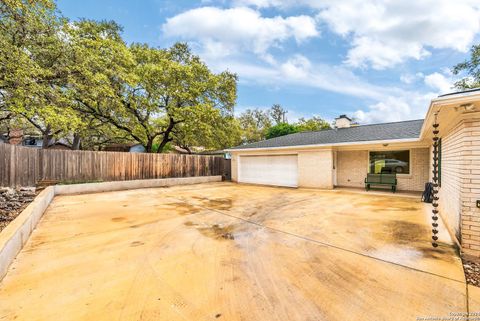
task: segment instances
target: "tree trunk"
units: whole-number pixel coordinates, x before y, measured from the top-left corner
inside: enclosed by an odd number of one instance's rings
[[[166,144],[172,140],[172,138],[170,138],[170,135],[175,125],[175,122],[173,118],[171,116],[170,118],[169,124],[168,126],[164,133],[163,138],[158,148],[157,153],[161,153],[166,145]]]
[[[79,134],[75,133],[73,139],[72,146],[72,150],[80,150],[81,140],[81,138]]]
[[[50,146],[50,142],[53,137],[53,136],[51,133],[50,125],[49,127],[48,125],[44,131],[42,131],[42,138],[43,140],[42,145],[42,149],[46,149]]]
[[[162,153],[164,148],[169,141],[171,141],[171,139],[167,136],[166,132],[158,148],[157,153]]]
[[[153,138],[148,138],[146,146],[144,146],[146,150],[147,153],[152,153],[153,151]]]

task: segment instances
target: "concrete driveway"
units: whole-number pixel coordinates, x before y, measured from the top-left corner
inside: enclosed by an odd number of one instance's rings
[[[423,317],[449,317],[467,312],[469,302],[480,302],[477,298],[468,299],[461,263],[446,232],[442,231],[440,247],[435,250],[430,246],[429,207],[415,198],[342,191],[324,191],[240,185],[229,183],[210,184],[57,197],[0,285],[0,320],[284,320],[419,320]]]

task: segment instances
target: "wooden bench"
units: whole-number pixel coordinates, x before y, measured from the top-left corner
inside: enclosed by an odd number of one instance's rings
[[[375,186],[390,186],[393,193],[395,193],[396,189],[397,181],[396,174],[367,174],[367,176],[365,179],[365,189],[368,191],[372,185]]]

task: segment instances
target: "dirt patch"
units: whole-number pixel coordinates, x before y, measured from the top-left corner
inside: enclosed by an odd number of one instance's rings
[[[409,199],[408,201],[402,200],[394,199],[387,197],[383,199],[373,199],[367,202],[362,201],[356,202],[355,207],[366,207],[370,210],[376,212],[394,211],[395,212],[407,212],[418,211],[420,208],[420,206],[411,204],[412,203]]]
[[[468,284],[475,286],[480,287],[480,263],[467,260],[462,258],[462,259],[465,275],[466,280]]]
[[[191,222],[185,222],[184,224],[187,226],[195,226],[197,229],[201,234],[210,238],[221,240],[234,240],[235,238],[233,231],[234,233],[234,226],[232,225],[222,226],[218,224],[214,224],[210,226],[196,226]]]
[[[175,212],[180,215],[187,215],[194,214],[200,212],[201,209],[190,204],[185,202],[176,202],[172,203],[169,203],[165,205],[170,206],[171,206],[175,208]]]
[[[229,210],[233,205],[233,200],[230,198],[217,198],[213,199],[202,197],[192,197],[194,198],[201,201],[203,207],[219,210]]]
[[[127,219],[124,217],[115,217],[111,219],[111,221],[116,222],[121,222]]]
[[[396,220],[392,221],[388,221],[387,228],[388,231],[391,231],[391,234],[394,241],[407,242],[417,241],[428,240],[430,230],[427,226],[419,224],[405,221]]]
[[[17,190],[9,188],[0,188],[0,232],[22,212],[25,207],[33,201],[36,195],[34,188],[21,188]]]
[[[444,260],[448,259],[449,261],[453,261],[453,257],[449,255],[445,255],[449,252],[444,249],[441,248],[442,244],[440,242],[439,244],[440,246],[436,248],[432,247],[433,246],[419,248],[424,258],[430,258],[440,260]]]
[[[397,220],[393,220],[391,221],[384,221],[378,222],[384,226],[380,227],[376,227],[373,229],[375,238],[385,242],[396,244],[407,244],[411,245],[411,242],[428,241],[429,235],[429,227],[419,224],[405,221]]]
[[[449,246],[445,244],[440,244],[438,248],[433,248],[430,243],[430,230],[428,226],[411,222],[396,220],[386,222],[385,227],[381,229],[375,228],[375,231],[380,230],[384,232],[375,232],[373,235],[379,240],[390,244],[396,246],[398,245],[408,250],[413,250],[424,258],[452,262],[454,258],[450,255],[447,255]]]

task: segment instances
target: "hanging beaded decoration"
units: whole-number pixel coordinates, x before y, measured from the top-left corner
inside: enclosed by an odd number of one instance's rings
[[[438,179],[439,149],[439,136],[438,138],[439,130],[439,125],[437,119],[438,112],[436,112],[435,115],[433,127],[433,172],[432,170],[433,178],[433,198],[432,207],[433,205],[432,214],[433,212],[432,219],[432,228],[433,226],[432,233],[433,233],[432,238],[432,246],[437,248],[438,244],[437,242],[438,238],[438,212],[439,214],[438,205],[438,199],[439,201],[438,193],[439,183]]]

